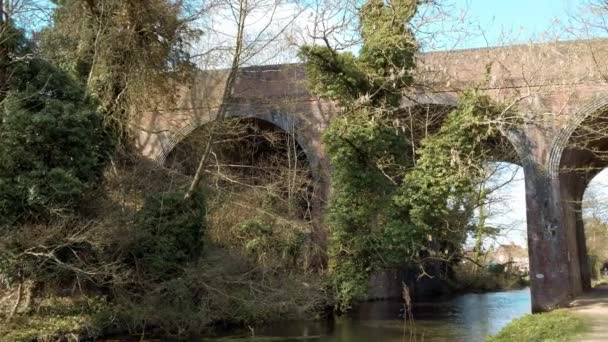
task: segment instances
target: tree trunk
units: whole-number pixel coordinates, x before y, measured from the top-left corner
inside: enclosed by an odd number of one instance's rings
[[[0,102],[4,99],[8,78],[9,50],[10,35],[11,33],[9,29],[10,28],[9,7],[8,0],[0,0]]]
[[[486,190],[482,184],[482,188],[479,195],[478,202],[479,214],[479,218],[476,229],[476,241],[474,249],[475,251],[475,260],[478,264],[480,260],[483,253],[482,251],[483,245],[483,240],[485,233],[485,224],[487,216],[485,209],[485,205],[484,201],[486,196]]]

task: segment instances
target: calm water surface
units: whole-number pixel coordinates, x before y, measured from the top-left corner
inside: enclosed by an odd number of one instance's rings
[[[401,304],[397,302],[377,302],[367,303],[358,308],[350,318],[341,318],[331,323],[326,322],[308,323],[290,323],[256,329],[253,337],[249,331],[208,340],[217,342],[266,341],[286,342],[291,341],[354,342],[414,341],[437,342],[470,342],[483,341],[485,337],[496,333],[512,320],[530,312],[530,294],[529,289],[515,291],[462,295],[448,301],[416,304],[414,311],[415,325],[405,331],[406,339],[404,339],[403,320],[398,317]]]

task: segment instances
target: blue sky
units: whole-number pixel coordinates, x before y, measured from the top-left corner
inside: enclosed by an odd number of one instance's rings
[[[494,242],[493,240],[486,241],[487,245],[516,243],[521,246],[527,246],[526,205],[524,176],[522,167],[510,163],[503,171],[490,178],[488,182],[492,188],[499,184],[507,184],[494,192],[490,195],[492,199],[487,208],[487,212],[488,216],[487,223],[490,226],[501,229],[501,233]]]
[[[487,241],[487,245],[494,244],[505,244],[514,243],[523,246],[527,245],[526,207],[524,175],[523,170],[520,166],[512,165],[511,169],[505,171],[490,179],[490,183],[502,184],[512,177],[513,179],[509,184],[493,193],[494,198],[502,199],[489,207],[488,212],[489,217],[487,221],[488,225],[502,229],[502,234],[494,241]],[[596,200],[599,204],[596,210],[604,213],[600,218],[606,219],[606,203],[608,203],[608,169],[605,169],[592,179],[585,192],[583,202]],[[590,217],[593,213],[593,210],[589,209],[583,212],[584,216]]]
[[[479,29],[484,32],[484,35],[469,36],[467,40],[457,46],[460,48],[481,47],[499,45],[506,39],[514,43],[523,43],[531,40],[544,40],[551,39],[563,26],[567,26],[571,16],[584,8],[585,0],[450,0],[449,11],[453,14],[466,13],[464,27],[472,31]]]

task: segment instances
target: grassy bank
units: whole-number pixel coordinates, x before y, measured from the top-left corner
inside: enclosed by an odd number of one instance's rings
[[[563,310],[559,310],[541,314],[527,315],[515,320],[508,325],[497,334],[488,338],[485,342],[538,342],[561,341],[574,341],[578,335],[587,330],[587,325],[583,319]]]

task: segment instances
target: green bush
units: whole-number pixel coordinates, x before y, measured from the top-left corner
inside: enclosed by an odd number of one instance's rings
[[[85,93],[78,83],[68,75],[43,60],[37,58],[25,59],[12,64],[7,94],[0,108],[0,224],[8,225],[22,219],[48,219],[57,214],[75,208],[84,193],[96,183],[112,146],[110,138],[104,128],[102,117],[96,110],[97,106]]]
[[[493,270],[490,266],[482,267],[470,262],[454,264],[453,269],[452,288],[457,291],[462,292],[480,292],[508,290],[522,288],[530,285],[526,279],[526,275],[520,272],[505,270],[503,264],[499,271]]]
[[[136,215],[134,229],[135,236],[131,253],[135,256],[138,266],[142,267],[152,275],[164,278],[172,275],[186,262],[190,261],[197,257],[202,252],[202,235],[205,225],[205,207],[202,194],[198,194],[192,199],[184,200],[184,194],[180,192],[165,192],[151,195],[146,198],[143,207]]]

